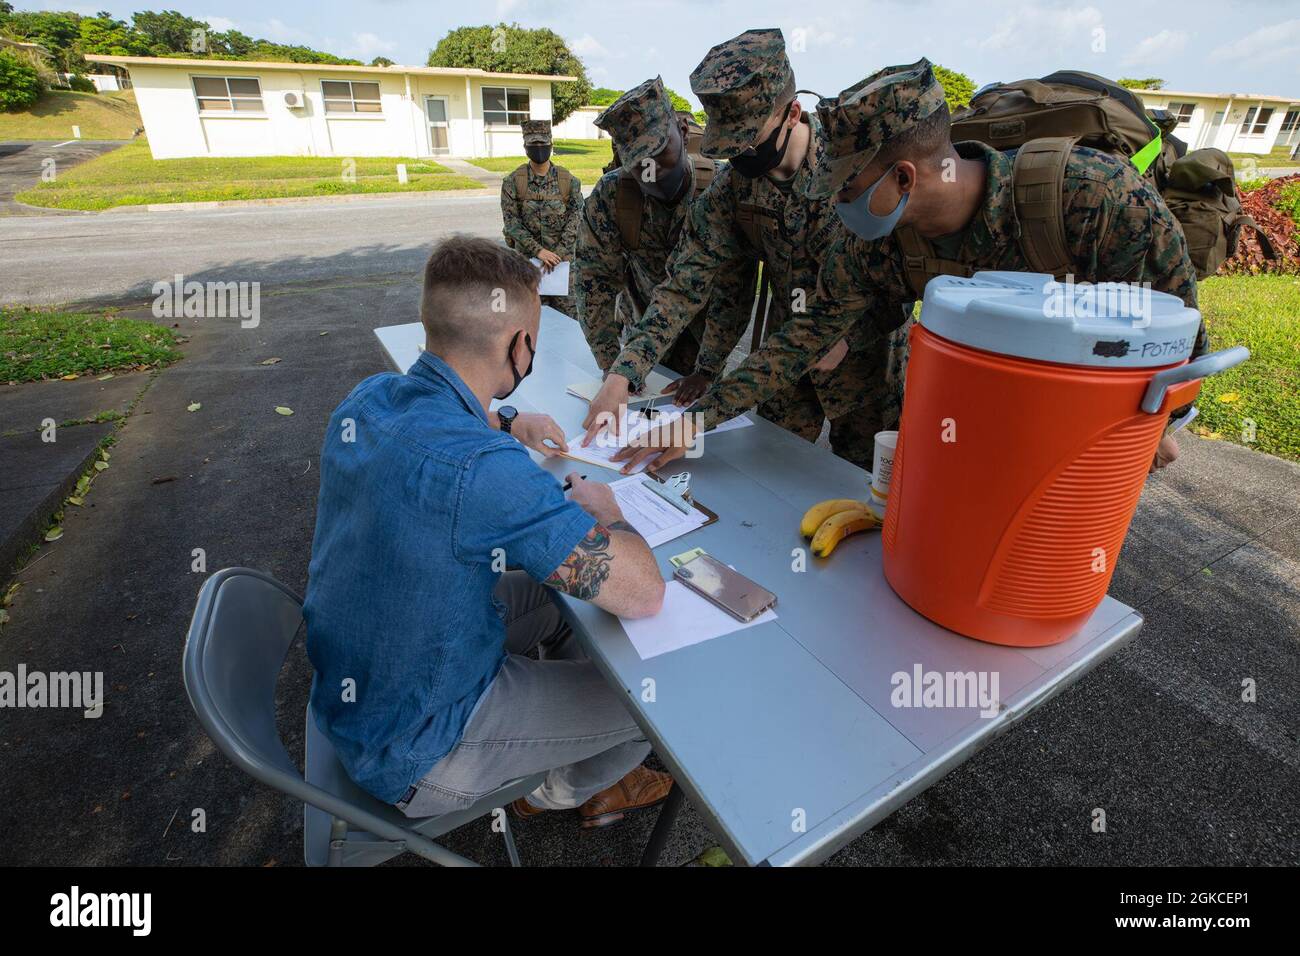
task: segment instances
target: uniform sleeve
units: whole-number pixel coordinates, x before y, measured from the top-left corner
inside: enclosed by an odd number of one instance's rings
[[[817,290],[804,313],[795,313],[733,372],[714,384],[691,410],[703,414],[705,431],[761,403],[800,378],[833,344],[850,332],[858,321],[872,322],[877,334],[888,333],[907,319],[900,309],[889,307],[897,296],[892,260],[874,244],[869,245],[850,237],[840,237],[828,250],[818,280]]]
[[[705,327],[694,371],[713,379],[723,370],[727,359],[740,341],[749,324],[757,291],[759,268],[756,260],[718,276],[709,303]]]
[[[710,299],[715,278],[740,267],[743,260],[750,257],[735,226],[734,203],[729,170],[724,170],[692,204],[682,236],[669,259],[666,279],[655,288],[650,302],[609,372],[625,376],[633,389],[640,389],[647,375]]]
[[[608,370],[619,356],[621,324],[615,308],[617,297],[626,282],[621,233],[618,228],[612,200],[618,178],[616,173],[599,181],[579,216],[574,259],[574,285],[578,322],[601,371]]]
[[[454,554],[464,563],[488,563],[500,554],[508,565],[520,567],[538,582],[543,581],[562,563],[597,522],[576,503],[565,498],[557,480],[534,463],[519,442],[508,441],[485,450],[472,461],[462,483],[453,532]]]
[[[573,259],[578,228],[583,215],[584,201],[581,181],[570,173],[571,179],[570,191],[567,205],[565,222],[561,238],[561,249],[555,251],[564,258]]]
[[[522,254],[529,257],[535,257],[541,247],[532,236],[524,225],[516,192],[513,174],[508,174],[503,178],[501,193],[501,209],[503,224],[503,233],[507,240],[513,243],[513,247]]]

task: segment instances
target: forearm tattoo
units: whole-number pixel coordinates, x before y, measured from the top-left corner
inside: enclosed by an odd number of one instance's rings
[[[579,599],[590,601],[594,599],[609,576],[613,556],[610,550],[612,530],[598,523],[574,549],[561,565],[548,577],[545,584]],[[614,528],[626,522],[614,522]]]
[[[635,534],[641,538],[640,534],[628,521],[620,519],[605,526],[611,531],[620,531]]]

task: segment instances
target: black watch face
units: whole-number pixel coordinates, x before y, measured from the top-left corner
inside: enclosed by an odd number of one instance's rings
[[[513,421],[517,416],[517,410],[514,406],[504,405],[497,408],[498,416],[503,428],[508,431]]]

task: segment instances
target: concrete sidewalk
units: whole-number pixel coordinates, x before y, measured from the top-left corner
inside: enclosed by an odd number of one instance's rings
[[[261,326],[245,331],[234,321],[182,320],[186,360],[159,373],[118,435],[110,468],[99,476],[86,507],[67,518],[64,535],[22,574],[10,624],[0,631],[0,670],[104,671],[107,701],[98,721],[64,710],[14,710],[0,719],[0,864],[297,864],[301,859],[301,806],[256,784],[218,755],[193,718],[179,678],[184,636],[203,574],[191,569],[201,548],[208,573],[233,564],[263,569],[300,591],[305,587],[318,486],[319,450],[329,412],[361,378],[387,368],[372,329],[415,319],[419,281],[389,276],[306,287],[263,288]],[[1117,570],[1113,593],[1147,616],[1136,643],[832,859],[829,864],[1294,864],[1300,861],[1300,653],[1300,467],[1235,446],[1188,437],[1178,464],[1150,480]],[[525,864],[632,864],[655,818],[650,810],[605,831],[581,831],[572,814],[549,814],[515,827]],[[276,705],[291,757],[301,761],[302,720],[311,673],[299,638],[283,672]],[[688,804],[662,860],[684,865],[717,843]],[[446,840],[455,849],[488,864],[506,862],[499,836],[480,820]],[[1090,829],[1096,807],[1106,810],[1106,833]],[[1243,702],[1243,681],[1253,681],[1258,699]],[[199,808],[207,822],[203,833],[191,826]]]

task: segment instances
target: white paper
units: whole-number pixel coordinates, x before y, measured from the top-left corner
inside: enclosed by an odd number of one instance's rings
[[[664,388],[673,380],[661,373],[652,371],[646,378],[645,387],[642,393],[629,395],[628,404],[633,405],[646,403],[665,397]],[[603,384],[603,379],[597,378],[568,385],[566,389],[568,393],[591,403]]]
[[[624,517],[652,548],[679,537],[702,526],[707,518],[701,511],[693,507],[685,513],[645,486],[645,482],[655,479],[634,475],[609,484]]]
[[[654,617],[631,620],[619,619],[635,650],[643,660],[719,637],[743,629],[778,619],[774,609],[769,609],[749,623],[743,623],[675,580],[666,583],[662,610]]]
[[[745,415],[741,415],[722,423],[705,433],[706,436],[720,433],[740,428],[752,426],[753,422]]]
[[[544,296],[564,296],[569,294],[570,265],[568,260],[563,260],[549,273],[542,271],[537,294]],[[542,267],[539,259],[533,258],[529,260],[541,271]]]
[[[581,443],[586,431],[580,431],[566,439],[569,457],[620,472],[626,462],[613,462],[611,458],[629,445],[633,444],[653,428],[666,426],[682,416],[684,409],[673,406],[667,406],[651,416],[637,409],[628,410],[624,420],[624,424],[617,436],[605,430],[593,438],[591,445],[583,447]],[[648,468],[648,462],[643,462],[630,474],[638,474]],[[664,437],[671,435],[672,430],[668,429]]]

